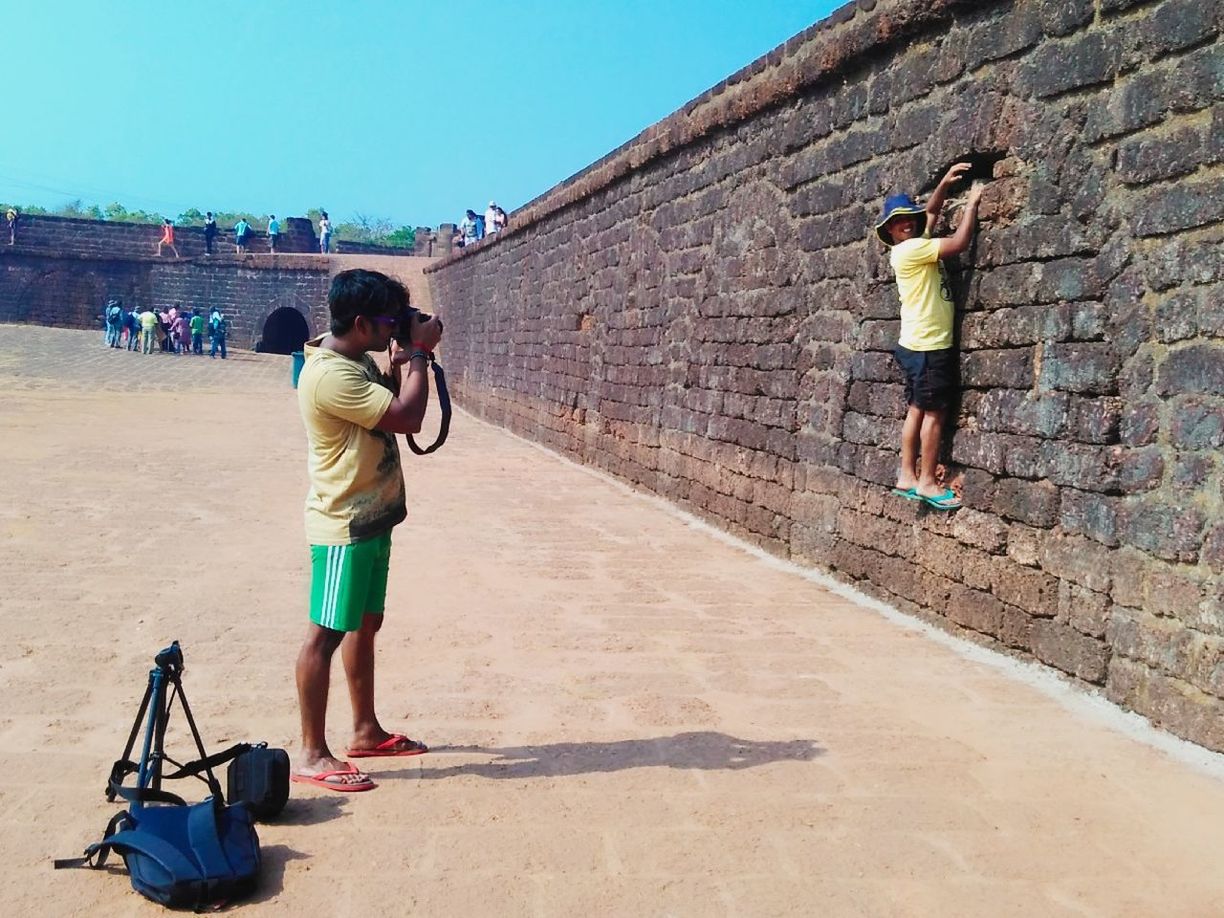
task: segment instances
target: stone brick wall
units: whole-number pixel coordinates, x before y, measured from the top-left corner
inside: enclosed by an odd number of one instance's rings
[[[327,328],[326,295],[334,265],[332,259],[309,255],[220,255],[176,258],[151,256],[143,238],[148,229],[127,225],[39,218],[29,234],[21,233],[15,246],[0,245],[0,321],[80,328],[100,328],[100,315],[108,297],[121,296],[127,305],[166,307],[175,303],[205,308],[220,307],[231,320],[231,344],[240,348],[253,348],[269,315],[281,307],[295,308],[305,319],[312,334]],[[62,229],[61,222],[86,224],[83,228]]]
[[[447,321],[446,362],[459,405],[660,494],[777,553],[819,566],[896,606],[1103,687],[1109,698],[1200,744],[1224,751],[1224,484],[1219,447],[1224,446],[1224,51],[1217,0],[858,0],[775,50],[515,214],[509,232],[438,262],[429,272],[435,303]],[[884,196],[895,189],[927,194],[949,164],[965,158],[991,176],[976,245],[953,266],[963,393],[945,455],[947,480],[961,488],[967,508],[947,516],[890,496],[903,408],[900,379],[889,354],[899,328],[897,295],[885,253],[870,232]],[[961,201],[944,208],[954,224]]]

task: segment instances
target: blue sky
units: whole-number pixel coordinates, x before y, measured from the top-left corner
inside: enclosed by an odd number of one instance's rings
[[[807,0],[610,0],[606,2],[391,2],[387,0],[263,0],[196,2],[1,0],[5,35],[4,103],[0,108],[0,199],[53,207],[75,198],[176,215],[188,208],[296,215],[320,205],[342,222],[361,212],[413,226],[459,220],[465,207],[481,209],[492,199],[511,211],[589,164],[842,4]]]

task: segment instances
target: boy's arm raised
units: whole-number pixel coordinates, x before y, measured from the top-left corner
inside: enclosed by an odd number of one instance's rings
[[[952,236],[938,239],[940,259],[955,256],[967,250],[972,239],[977,213],[978,206],[983,188],[981,184],[976,184],[970,189],[965,210],[960,222]]]
[[[965,174],[971,167],[971,163],[963,162],[954,164],[940,181],[936,188],[932,193],[926,207],[928,229],[933,230],[942,210],[949,188]]]

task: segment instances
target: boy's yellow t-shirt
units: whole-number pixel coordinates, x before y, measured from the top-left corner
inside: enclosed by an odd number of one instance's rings
[[[901,346],[914,351],[930,351],[953,347],[953,321],[954,311],[946,276],[939,258],[939,241],[924,235],[900,242],[891,249],[890,262],[895,273],[901,302],[901,330],[899,340]]]
[[[384,377],[368,354],[358,362],[320,346],[321,337],[304,344],[305,362],[298,381],[299,405],[307,432],[310,487],[305,510],[307,539],[311,545],[345,545],[383,535],[406,518],[406,500],[398,446],[394,434],[374,429],[392,402],[393,394],[382,382]]]

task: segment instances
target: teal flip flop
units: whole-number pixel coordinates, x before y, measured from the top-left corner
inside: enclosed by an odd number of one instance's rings
[[[906,500],[912,501],[916,501],[921,499],[914,488],[907,489],[893,488],[891,492],[892,495],[901,497]]]
[[[952,489],[946,489],[943,494],[935,496],[930,496],[916,495],[918,499],[928,506],[936,510],[947,511],[959,509],[962,505],[960,500]]]

